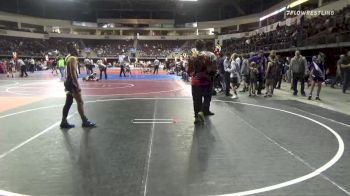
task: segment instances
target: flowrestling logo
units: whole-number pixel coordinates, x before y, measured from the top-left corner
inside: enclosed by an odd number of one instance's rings
[[[318,15],[325,16],[331,16],[335,14],[335,11],[331,10],[317,10],[319,11],[313,10],[308,10],[304,11],[298,10],[286,10],[286,15],[289,16],[296,16],[303,15],[320,16]]]

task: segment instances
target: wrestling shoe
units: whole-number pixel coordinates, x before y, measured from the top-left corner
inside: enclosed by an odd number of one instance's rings
[[[74,124],[70,124],[67,122],[63,122],[60,124],[60,128],[63,129],[70,129],[75,127],[75,125]]]
[[[96,127],[96,123],[91,122],[87,120],[88,121],[83,122],[82,127],[87,128],[92,128]]]

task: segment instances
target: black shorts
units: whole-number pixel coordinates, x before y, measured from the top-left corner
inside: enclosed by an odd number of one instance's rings
[[[235,86],[239,87],[240,83],[239,85],[238,78],[236,77],[232,78],[230,78],[230,82],[231,82],[233,86]]]
[[[319,76],[313,76],[312,79],[313,81],[318,82],[324,82],[325,81],[323,77]]]
[[[77,84],[74,84],[74,82],[70,80],[66,80],[64,83],[65,89],[66,92],[75,93],[81,92],[81,90]]]

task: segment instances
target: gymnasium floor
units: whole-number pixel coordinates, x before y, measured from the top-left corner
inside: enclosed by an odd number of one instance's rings
[[[59,126],[64,95],[62,82],[47,72],[41,72],[24,79],[7,79],[1,75],[0,82],[0,191],[0,195],[12,195],[8,192],[37,196],[59,195],[106,196],[126,195],[135,196],[243,195],[296,195],[335,196],[350,195],[350,116],[292,100],[266,99],[262,97],[250,98],[244,94],[236,101],[220,96],[214,98],[211,109],[217,115],[207,118],[205,125],[193,126],[192,102],[190,96],[190,87],[176,77],[163,75],[155,76],[136,75],[132,78],[120,80],[117,76],[110,77],[114,80],[82,83],[86,112],[89,118],[97,122],[98,127],[94,129],[83,129],[74,104],[72,108],[69,121],[75,124],[76,128],[67,131],[61,130]]]

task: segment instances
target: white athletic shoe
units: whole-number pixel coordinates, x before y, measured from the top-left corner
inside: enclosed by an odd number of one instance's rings
[[[234,99],[238,99],[238,96],[236,95],[234,95],[230,98]]]

